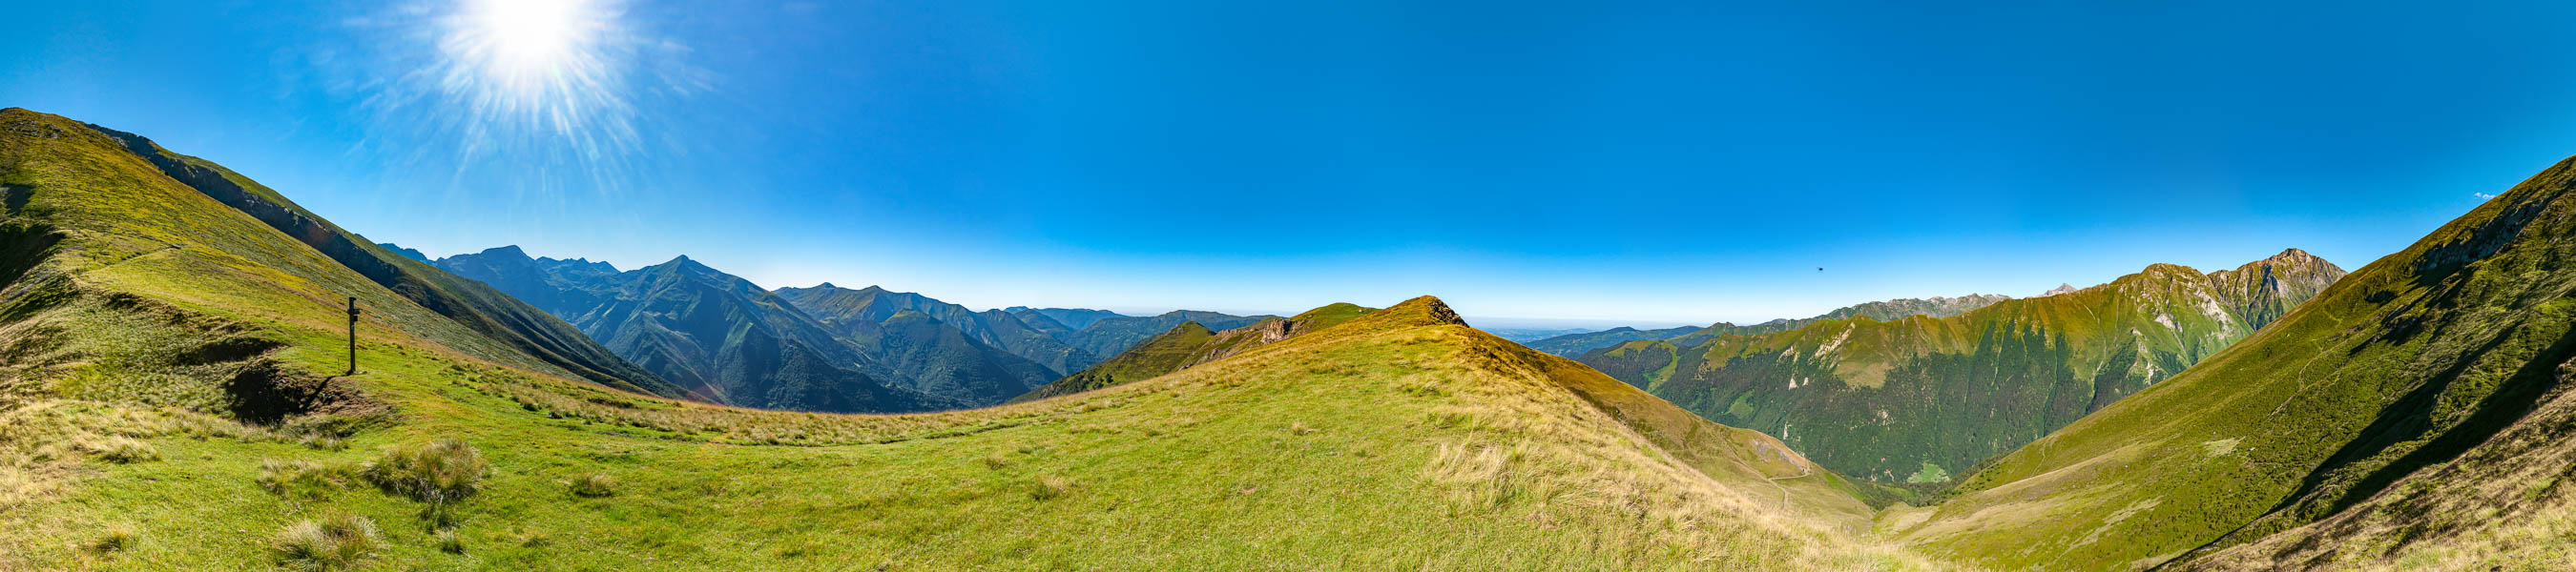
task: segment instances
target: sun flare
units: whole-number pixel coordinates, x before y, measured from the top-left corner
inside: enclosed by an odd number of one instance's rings
[[[615,44],[621,10],[610,0],[464,0],[442,22],[439,47],[447,61],[441,82],[450,93],[464,96],[490,112],[533,115],[549,122],[561,122],[593,112],[596,105],[617,100],[615,80],[625,59]]]

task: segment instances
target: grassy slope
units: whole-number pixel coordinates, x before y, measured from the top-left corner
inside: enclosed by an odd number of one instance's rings
[[[2419,491],[2547,486],[2518,480],[2564,471],[2544,455],[2525,461],[2453,460],[2511,426],[2563,437],[2564,424],[2524,415],[2559,386],[2557,378],[2576,349],[2576,303],[2565,298],[2576,282],[2565,237],[2576,234],[2576,202],[2564,197],[2576,183],[2576,160],[2553,167],[2399,252],[2355,272],[2253,337],[2183,373],[2014,452],[1963,482],[1965,494],[1931,511],[1891,515],[1888,524],[1925,548],[2007,568],[2102,569],[2162,562],[2195,550],[2222,550],[2285,530],[2308,531],[2262,543],[2270,551],[2384,545],[2405,540],[2374,536],[2382,528],[2353,524],[2351,509],[2375,497],[2398,513],[2423,510],[2397,482],[2428,482]],[[2491,545],[2510,541],[2473,513],[2431,516],[2454,523],[2438,534],[2467,536]],[[2385,551],[2370,550],[2344,556],[2387,566]],[[2484,484],[2449,480],[2468,476],[2513,478]],[[2564,536],[2535,549],[2565,553]],[[2471,506],[2488,493],[2440,502]],[[2559,507],[2552,525],[2564,530],[2567,512]],[[2327,516],[2337,518],[2324,529],[2305,526]]]
[[[95,126],[87,126],[116,140],[134,157],[162,172],[166,179],[194,189],[306,245],[329,262],[365,278],[512,351],[599,383],[669,396],[679,395],[681,390],[620,358],[554,317],[479,282],[457,277],[369,242],[305,210],[271,189],[211,162],[171,152],[139,136]],[[32,118],[39,114],[13,109],[19,118]]]
[[[2531,415],[2459,457],[2457,461],[2410,474],[2362,502],[2332,516],[2246,544],[2235,545],[2190,563],[2184,568],[2208,570],[2486,570],[2540,571],[2562,569],[2576,560],[2576,485],[2576,431],[2576,393],[2561,385]]]
[[[345,299],[353,295],[366,310],[360,334],[370,344],[427,340],[446,351],[553,374],[574,374],[428,309],[250,216],[164,175],[159,168],[124,150],[122,142],[66,119],[13,109],[0,111],[0,147],[5,147],[5,184],[9,186],[11,223],[29,234],[11,239],[10,250],[26,250],[41,242],[35,235],[54,235],[54,247],[18,262],[34,266],[0,293],[17,310],[6,316],[29,328],[50,320],[70,325],[68,332],[90,327],[135,330],[138,335],[192,336],[203,330],[232,330],[263,341],[254,349],[205,358],[241,358],[282,342],[273,332],[256,332],[242,323],[287,324],[318,332],[337,332],[346,328]],[[116,311],[89,311],[102,306],[117,310],[146,305],[165,315],[198,317],[186,324],[135,324],[133,328],[115,328]],[[62,358],[67,367],[104,367],[108,361],[76,353]],[[336,365],[312,370],[337,373],[346,363],[332,360]],[[591,344],[565,325],[562,332]],[[43,365],[13,359],[14,366]]]
[[[1719,422],[1777,434],[1804,453],[1835,470],[1876,480],[1935,482],[2030,441],[2213,354],[2254,330],[2222,285],[2243,284],[2246,270],[2223,271],[2214,278],[2185,267],[2159,264],[2100,286],[2058,296],[2000,301],[1947,319],[1916,315],[1888,322],[1861,316],[1815,322],[1794,330],[1753,336],[1720,336],[1688,350],[1668,342],[1630,342],[1585,355],[1584,362]],[[2272,261],[2311,268],[2319,283],[2341,273],[2295,249]],[[2314,291],[2306,287],[2289,289],[2295,297]]]

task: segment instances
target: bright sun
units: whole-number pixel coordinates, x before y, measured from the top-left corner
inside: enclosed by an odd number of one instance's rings
[[[439,46],[449,60],[442,83],[451,90],[507,112],[553,114],[603,95],[596,91],[609,88],[615,55],[609,50],[619,12],[610,0],[463,0],[457,10],[445,18]]]

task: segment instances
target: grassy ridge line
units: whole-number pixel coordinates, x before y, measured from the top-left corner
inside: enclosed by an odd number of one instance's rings
[[[1147,340],[1092,368],[1059,379],[1011,399],[1015,403],[1081,392],[1151,378],[1234,355],[1250,349],[1337,325],[1370,313],[1374,309],[1347,303],[1336,303],[1304,312],[1290,318],[1266,318],[1248,325],[1215,333],[1194,321],[1184,322],[1163,334]]]
[[[2254,541],[2347,511],[2412,475],[2450,463],[2465,451],[2518,424],[2557,385],[2555,369],[2576,354],[2576,304],[2565,298],[2576,283],[2563,237],[2576,233],[2576,202],[2565,197],[2576,184],[2576,159],[2553,166],[2415,243],[2348,276],[2259,333],[2184,373],[2023,447],[1963,482],[1961,495],[1902,529],[1909,543],[1997,567],[2075,569],[2154,565]],[[2366,540],[2323,538],[2313,546]]]
[[[13,226],[54,238],[59,244],[18,263],[29,268],[3,294],[19,309],[12,319],[50,308],[125,304],[120,297],[140,296],[206,322],[202,328],[244,331],[263,324],[289,323],[315,329],[345,327],[344,295],[357,297],[367,313],[360,334],[372,343],[414,345],[426,351],[458,351],[484,359],[566,376],[573,373],[522,353],[389,290],[244,213],[164,175],[159,168],[126,151],[123,143],[77,122],[18,109],[0,110],[0,143],[9,149],[4,185],[11,186]],[[64,354],[64,367],[115,367],[113,363]],[[54,312],[45,315],[76,320],[96,313]],[[119,331],[104,325],[54,327],[74,332],[90,327]],[[240,358],[263,351],[254,348],[218,357]],[[339,372],[346,364],[307,371]],[[266,339],[275,335],[239,333],[232,334]],[[20,361],[21,368],[43,365]]]

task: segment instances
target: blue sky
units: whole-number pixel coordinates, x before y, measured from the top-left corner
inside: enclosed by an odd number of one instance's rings
[[[684,254],[768,286],[880,284],[981,308],[1020,305],[1290,312],[1339,300],[1375,305],[1435,293],[1467,314],[1655,325],[1802,316],[1862,300],[1987,292],[2029,296],[2061,283],[2095,284],[2159,261],[2217,270],[2297,246],[2358,269],[2576,149],[2576,51],[2550,26],[2576,20],[2571,3],[2223,2],[1759,3],[1219,2],[517,2],[561,6],[534,32],[473,2],[9,2],[0,40],[0,102],[132,131],[244,172],[350,229],[440,256],[517,243],[536,255],[605,259],[627,269]]]

